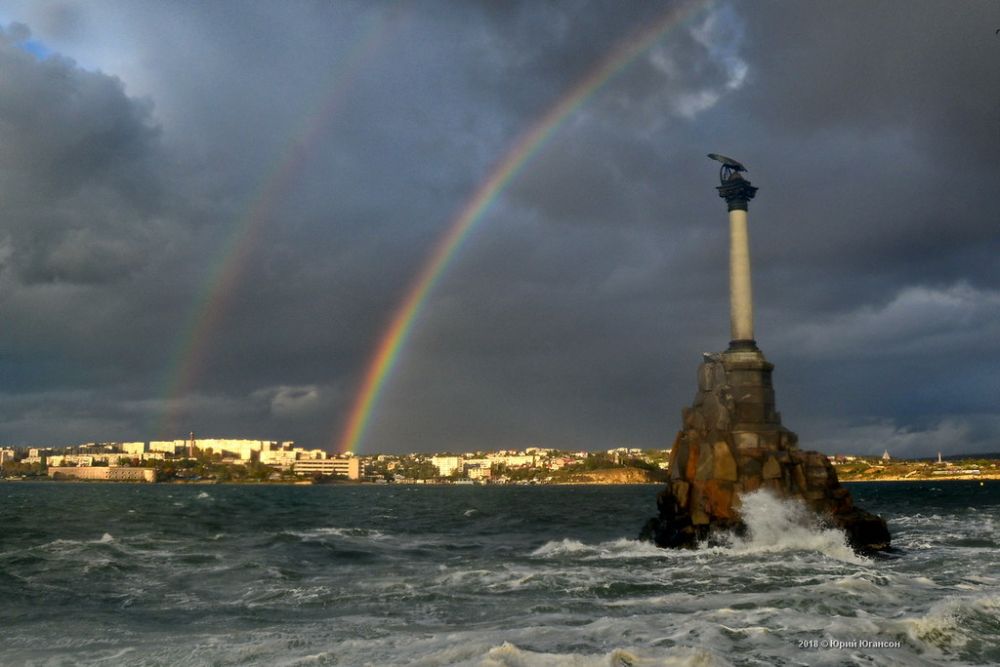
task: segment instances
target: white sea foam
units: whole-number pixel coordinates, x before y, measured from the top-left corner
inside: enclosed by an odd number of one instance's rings
[[[591,655],[576,653],[547,653],[524,650],[509,642],[505,642],[501,645],[490,649],[480,664],[484,667],[622,667],[713,667],[731,664],[706,649],[673,649],[670,655],[661,655],[656,657],[646,656],[624,649],[616,649],[608,653]]]
[[[974,597],[949,597],[934,603],[927,612],[921,616],[903,619],[901,623],[905,632],[910,639],[920,644],[949,652],[955,649],[960,649],[972,640],[988,642],[995,644],[1000,638],[994,627],[992,637],[984,636],[981,630],[990,631],[984,625],[996,619],[1000,614],[1000,594]]]
[[[859,563],[867,562],[861,558],[847,545],[845,534],[839,530],[819,527],[816,517],[802,503],[792,500],[783,500],[764,490],[742,496],[741,516],[749,529],[745,538],[732,537],[729,545],[721,550],[736,554],[747,554],[794,551],[805,551],[818,552],[838,560]]]
[[[196,498],[201,499],[211,499],[212,497],[211,495],[206,492],[202,491],[196,497]]]
[[[839,530],[819,527],[815,516],[803,504],[790,500],[782,500],[767,492],[759,491],[743,497],[741,514],[748,527],[748,534],[744,538],[730,537],[725,546],[703,546],[697,551],[704,553],[739,555],[778,552],[801,551],[817,552],[837,560],[859,563],[868,562],[857,556],[847,544],[845,534]],[[582,560],[644,558],[665,558],[691,552],[661,549],[651,543],[623,538],[596,544],[587,544],[578,540],[566,538],[547,542],[531,552],[531,556],[541,558],[576,557]]]
[[[328,537],[334,537],[354,539],[360,538],[365,539],[379,540],[386,539],[386,535],[378,530],[362,528],[323,527],[300,531],[285,531],[287,534],[296,536],[301,538],[305,541],[316,540],[321,540]]]
[[[98,541],[100,543],[109,543],[114,541],[114,537],[109,533],[105,532],[102,536]]]
[[[631,558],[664,558],[676,553],[658,548],[652,543],[622,538],[592,545],[573,539],[565,539],[547,542],[530,553],[531,556],[539,558],[553,558],[569,556],[576,557],[582,560],[597,560]]]

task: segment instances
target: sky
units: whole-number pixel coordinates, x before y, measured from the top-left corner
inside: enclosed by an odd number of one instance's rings
[[[835,2],[353,2],[97,2],[0,1],[0,444],[60,444],[202,436],[286,440],[331,450],[341,447],[367,374],[401,307],[456,220],[522,140],[610,59],[664,20],[662,34],[560,118],[489,202],[419,303],[353,448],[358,453],[524,448],[669,447],[696,390],[695,373],[702,354],[728,345],[728,224],[710,151],[734,156],[760,189],[749,209],[756,339],[771,362],[782,420],[806,448],[836,453],[923,455],[1000,451],[1000,224],[997,156],[1000,152],[1000,4],[984,1],[907,3]]]

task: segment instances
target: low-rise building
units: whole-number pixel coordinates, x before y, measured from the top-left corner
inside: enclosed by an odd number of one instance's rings
[[[492,464],[501,464],[511,468],[530,467],[535,465],[536,456],[527,454],[501,454],[491,454],[487,456]]]
[[[269,450],[259,452],[259,462],[262,464],[279,468],[283,470],[289,470],[297,460],[297,452],[293,450]]]
[[[360,458],[352,457],[317,459],[310,459],[296,460],[293,464],[292,469],[296,475],[309,475],[318,473],[325,475],[342,475],[352,480],[360,480]]]
[[[484,464],[476,463],[471,464],[467,463],[465,466],[465,471],[467,476],[470,480],[485,481],[491,479],[492,475],[492,468],[488,463]]]
[[[69,467],[49,466],[48,471],[48,476],[55,479],[64,478],[62,479],[72,478],[88,480],[156,482],[156,470],[151,468],[143,468],[108,466],[95,467],[89,466],[75,466]]]
[[[46,458],[46,463],[50,466],[93,466],[95,457],[93,455],[71,454],[63,455],[51,455]]]

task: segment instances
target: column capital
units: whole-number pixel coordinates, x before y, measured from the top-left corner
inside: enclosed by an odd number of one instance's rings
[[[735,173],[716,188],[719,192],[719,196],[726,200],[729,211],[740,210],[746,211],[748,208],[748,203],[755,195],[758,188],[754,186],[747,180]]]

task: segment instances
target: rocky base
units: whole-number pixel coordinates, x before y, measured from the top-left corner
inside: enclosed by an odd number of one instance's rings
[[[683,411],[684,428],[678,434],[671,452],[669,485],[657,496],[658,517],[650,518],[639,536],[660,546],[675,548],[692,547],[727,532],[742,534],[748,530],[739,513],[741,495],[763,489],[781,498],[798,500],[820,515],[824,523],[843,530],[855,551],[870,553],[890,549],[890,536],[884,519],[854,506],[849,491],[840,484],[834,468],[822,453],[798,450],[796,435],[782,426],[774,402],[771,374],[773,367],[759,350],[743,348],[708,356],[699,368],[699,390],[692,407]]]
[[[745,536],[748,531],[747,525],[740,519],[720,519],[697,525],[693,524],[689,514],[672,515],[668,512],[649,519],[640,532],[639,540],[651,541],[661,548],[695,548],[701,544],[711,545],[723,542],[728,535]],[[825,527],[843,530],[848,544],[858,553],[871,556],[891,550],[891,538],[885,521],[880,517],[859,508],[855,508],[846,513],[826,516],[822,522]]]

